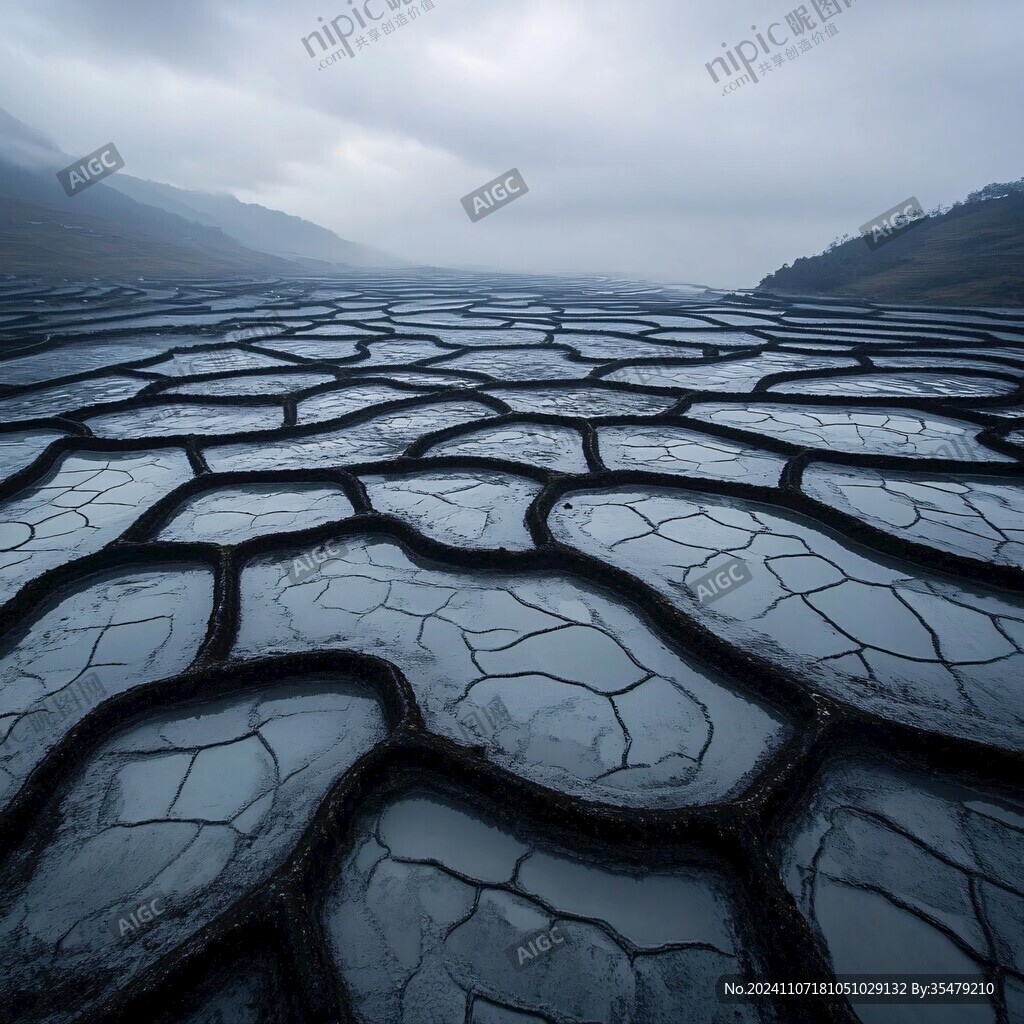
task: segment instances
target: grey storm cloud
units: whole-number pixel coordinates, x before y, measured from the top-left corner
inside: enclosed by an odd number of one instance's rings
[[[784,49],[762,58],[771,68],[725,95],[705,66],[776,23],[775,38],[792,33],[785,16],[801,6],[790,0],[736,0],[728,4],[649,0],[627,5],[618,0],[442,0],[390,34],[351,42],[354,54],[322,67],[301,40],[351,9],[348,0],[134,3],[123,0],[44,0],[29,5],[3,0],[5,34],[0,43],[0,106],[74,155],[114,140],[134,175],[193,189],[223,191],[321,223],[341,235],[419,262],[510,270],[618,273],[661,281],[747,287],[784,262],[812,253],[913,193],[928,208],[953,202],[989,182],[1024,175],[1024,141],[1009,127],[1023,100],[1015,42],[1024,34],[1024,8],[1009,0],[970,6],[948,0],[856,1],[831,19],[836,31],[789,58]],[[475,225],[458,200],[511,167],[520,168],[530,194]],[[371,0],[370,9],[394,17],[385,0]]]

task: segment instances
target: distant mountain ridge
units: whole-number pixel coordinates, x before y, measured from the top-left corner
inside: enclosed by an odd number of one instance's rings
[[[236,200],[233,196],[198,193],[131,177],[120,172],[68,199],[61,188],[55,173],[73,160],[43,135],[0,109],[0,272],[40,277],[89,277],[292,276],[358,267],[395,267],[405,265],[394,258],[349,241],[303,219]]]
[[[971,305],[1024,306],[1024,178],[1014,182],[989,184],[947,210],[934,211],[903,234],[872,251],[861,237],[838,239],[817,256],[797,259],[763,278],[755,291],[785,295],[855,297],[884,301]]]
[[[201,193],[134,177],[121,172],[107,179],[108,184],[139,202],[163,209],[201,224],[220,228],[247,248],[291,259],[313,259],[335,264],[362,267],[394,267],[408,265],[382,252],[341,238],[333,232],[309,221],[255,204],[246,204],[229,194]]]

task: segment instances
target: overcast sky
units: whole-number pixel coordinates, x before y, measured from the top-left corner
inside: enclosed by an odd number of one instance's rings
[[[1024,176],[1021,67],[1024,7],[1018,0],[858,0],[826,23],[837,29],[791,61],[784,51],[797,40],[786,20],[794,0],[437,0],[432,9],[372,42],[325,69],[300,40],[349,9],[350,0],[0,0],[0,105],[77,157],[113,140],[131,174],[189,188],[222,192],[308,218],[352,239],[418,262],[530,272],[591,272],[728,287],[750,286],[779,265],[815,251],[913,194],[927,210],[985,185]],[[783,65],[724,96],[704,66],[716,57],[765,31],[772,23]],[[459,199],[513,166],[520,170],[531,192],[477,223],[470,222]],[[370,12],[394,18],[386,0],[370,0]]]

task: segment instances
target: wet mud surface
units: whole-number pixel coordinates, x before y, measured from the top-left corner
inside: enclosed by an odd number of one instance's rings
[[[0,285],[0,1018],[27,1023],[677,1024],[681,1022],[1024,1022],[1024,319],[1004,310],[941,311],[744,297],[607,280],[489,277],[436,272],[323,280],[41,287],[8,279]],[[722,1004],[714,989],[723,974],[792,981],[856,973],[982,974],[996,986],[989,1002],[967,1006],[871,1006],[817,998]]]

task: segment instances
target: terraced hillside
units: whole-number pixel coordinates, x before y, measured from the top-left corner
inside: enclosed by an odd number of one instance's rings
[[[786,302],[608,280],[458,275],[424,271],[329,280],[42,286],[10,279],[0,285],[0,1003],[16,1022],[358,1022],[362,1024],[676,1024],[688,1022],[1011,1022],[1024,1020],[1024,488],[1024,313]],[[971,1004],[878,1005],[835,998],[720,1001],[722,976],[791,981],[891,973],[980,975],[991,993]]]

